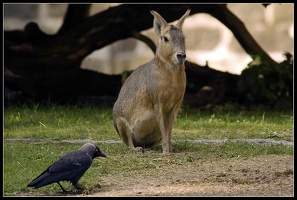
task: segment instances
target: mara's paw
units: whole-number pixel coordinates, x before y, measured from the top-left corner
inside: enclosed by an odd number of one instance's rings
[[[135,147],[131,149],[135,152],[139,152],[144,153],[144,149],[141,147]]]

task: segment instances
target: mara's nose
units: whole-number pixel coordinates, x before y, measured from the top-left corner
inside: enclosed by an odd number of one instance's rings
[[[176,60],[177,64],[181,64],[185,61],[186,55],[186,53],[177,53],[176,56]]]
[[[177,53],[177,58],[180,59],[185,59],[186,57],[186,53]]]

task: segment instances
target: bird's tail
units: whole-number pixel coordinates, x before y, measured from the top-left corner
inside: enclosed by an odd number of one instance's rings
[[[48,173],[46,172],[44,172],[29,183],[28,182],[27,187],[34,187],[36,189],[43,186],[51,183],[50,179],[48,179]]]

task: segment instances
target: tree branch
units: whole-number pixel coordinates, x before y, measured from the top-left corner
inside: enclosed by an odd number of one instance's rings
[[[156,51],[156,46],[154,42],[148,37],[144,35],[139,32],[134,32],[133,31],[132,36],[135,38],[143,42],[149,46],[149,47],[152,51],[154,54]]]
[[[228,9],[226,5],[218,5],[217,4],[218,8],[215,12],[211,12],[210,14],[221,22],[228,28],[230,29],[240,44],[243,48],[254,60],[255,55],[259,55],[266,59],[270,64],[275,65],[277,64],[260,46],[251,35],[247,29],[246,28],[243,22]]]
[[[5,42],[5,59],[10,68],[17,68],[26,65],[32,66],[31,62],[26,64],[26,59],[22,59],[22,56],[27,56],[29,54],[35,58],[34,63],[43,63],[46,59],[49,64],[56,66],[55,60],[63,61],[64,65],[68,62],[71,66],[73,62],[80,62],[89,54],[94,51],[102,48],[116,41],[135,36],[134,33],[142,31],[152,27],[153,16],[150,14],[150,10],[157,10],[169,22],[176,20],[176,16],[182,16],[187,9],[191,9],[191,15],[198,13],[208,13],[215,17],[228,27],[233,33],[246,52],[252,56],[255,54],[263,55],[272,62],[275,63],[262,49],[255,41],[244,26],[241,21],[224,6],[220,4],[188,4],[179,5],[171,4],[150,4],[146,5],[142,4],[123,4],[116,7],[112,7],[91,17],[86,18],[85,20],[75,26],[69,26],[67,32],[60,31],[60,33],[53,36],[41,37],[38,43],[31,44],[30,41],[23,41],[20,43],[12,45],[13,41],[6,42],[12,37],[8,37],[9,32],[5,32],[4,37]],[[25,44],[32,50],[28,52],[28,48],[18,48]],[[19,56],[22,62],[15,62],[15,56]],[[34,38],[35,42],[38,39]],[[8,47],[6,44],[11,44]]]
[[[65,31],[76,25],[77,23],[81,23],[83,20],[84,19],[88,17],[91,6],[91,4],[69,4],[68,7],[67,11],[65,15],[63,23],[58,33],[59,34],[60,34]]]

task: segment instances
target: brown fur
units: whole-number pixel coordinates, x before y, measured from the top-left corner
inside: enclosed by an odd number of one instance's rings
[[[159,38],[155,57],[149,62],[139,67],[127,78],[122,87],[117,100],[114,105],[113,110],[113,115],[114,125],[116,130],[125,144],[135,150],[139,150],[143,151],[144,148],[159,144],[162,140],[162,145],[163,153],[168,153],[172,152],[171,133],[174,122],[183,100],[186,84],[186,78],[184,62],[186,56],[185,51],[185,39],[181,30],[184,20],[189,15],[190,9],[179,19],[176,26],[172,25],[168,25],[166,21],[155,11],[150,11],[154,17],[154,29]]]

